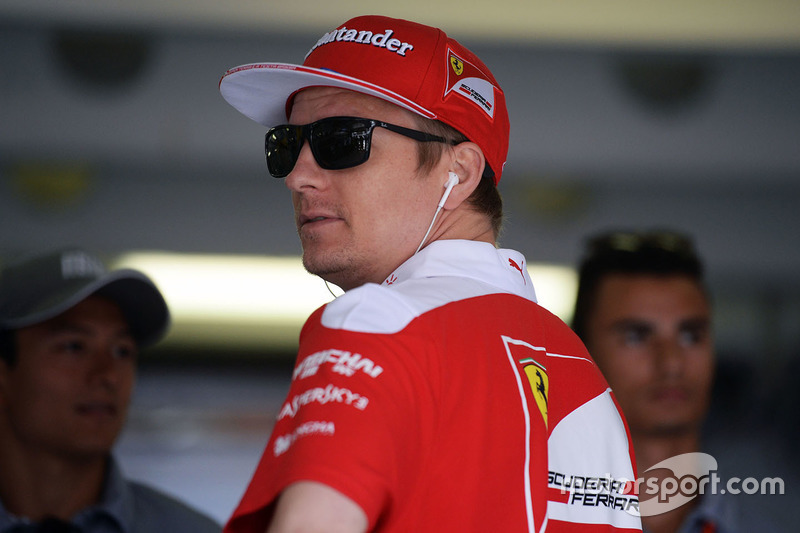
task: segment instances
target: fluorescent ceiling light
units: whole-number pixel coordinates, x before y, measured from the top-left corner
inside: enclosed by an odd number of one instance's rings
[[[159,287],[168,303],[172,316],[172,327],[162,346],[167,347],[233,349],[244,348],[268,351],[291,349],[295,347],[302,324],[314,310],[334,298],[322,280],[306,272],[299,257],[275,257],[244,255],[221,255],[136,252],[119,256],[112,264],[113,268],[133,268],[148,274]],[[541,304],[566,321],[570,318],[575,295],[575,274],[572,269],[549,265],[530,265],[529,269]],[[342,291],[332,286],[337,295]]]
[[[491,41],[605,43],[623,46],[652,44],[671,48],[685,46],[777,48],[797,48],[800,43],[798,0],[673,0],[666,2],[651,2],[639,0],[573,0],[565,3],[546,0],[495,0],[488,9],[484,1],[462,0],[455,9],[452,2],[431,2],[427,0],[406,0],[402,2],[385,2],[380,5],[381,14],[404,18],[415,12],[424,23],[445,28],[448,34],[463,39],[471,38]],[[134,2],[87,0],[3,0],[0,4],[0,19],[45,22],[78,26],[135,26],[162,28],[184,27],[244,31],[308,32],[319,36],[347,19],[364,12],[364,2],[360,0],[271,2],[262,0],[240,0],[236,2],[221,2],[217,0],[138,0]]]
[[[558,265],[538,264],[529,264],[528,270],[535,288],[539,304],[569,324],[572,318],[574,305],[577,292],[577,272],[572,268]]]

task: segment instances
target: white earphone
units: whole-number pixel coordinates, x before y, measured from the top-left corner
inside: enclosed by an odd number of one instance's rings
[[[448,180],[445,185],[446,190],[438,204],[438,208],[442,208],[448,197],[452,189],[455,185],[459,184],[459,178],[457,174],[451,171],[450,170]]]
[[[445,185],[445,191],[441,199],[438,204],[432,220],[425,235],[422,240],[415,253],[419,252],[426,240],[434,224],[439,213],[443,207],[453,188],[455,186],[460,182],[458,175],[450,170],[448,177],[448,179]]]

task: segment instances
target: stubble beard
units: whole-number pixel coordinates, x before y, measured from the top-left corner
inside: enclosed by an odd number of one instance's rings
[[[332,250],[315,250],[317,243],[315,237],[307,237],[301,240],[303,251],[302,262],[306,271],[340,287],[345,288],[356,284],[357,262],[353,251],[347,246],[342,246]]]

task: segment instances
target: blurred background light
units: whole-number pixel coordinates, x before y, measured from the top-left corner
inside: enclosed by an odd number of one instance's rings
[[[172,328],[163,346],[204,347],[226,347],[230,349],[290,349],[296,346],[299,332],[306,318],[318,307],[332,300],[334,296],[321,279],[306,272],[299,257],[274,257],[250,255],[223,255],[153,252],[132,252],[119,255],[112,263],[113,268],[134,268],[148,274],[159,287],[168,303],[172,314]],[[535,264],[528,267],[541,305],[565,320],[569,320],[575,296],[576,275],[572,269],[555,265]],[[337,287],[331,286],[333,293],[342,293]]]

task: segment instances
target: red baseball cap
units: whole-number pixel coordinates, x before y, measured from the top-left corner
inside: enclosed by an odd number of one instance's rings
[[[498,184],[506,160],[509,141],[509,122],[504,93],[489,70],[477,56],[448,36],[440,29],[404,20],[378,16],[362,16],[351,19],[322,37],[311,49],[302,65],[278,63],[260,63],[244,65],[228,70],[218,84],[224,99],[244,115],[265,126],[271,127],[285,122],[290,113],[293,96],[302,89],[317,86],[340,87],[383,99],[427,118],[439,120],[458,130],[481,148]]]

